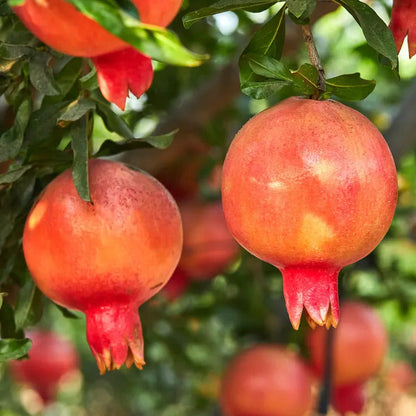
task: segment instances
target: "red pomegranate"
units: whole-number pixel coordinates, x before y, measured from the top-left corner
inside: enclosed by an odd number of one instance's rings
[[[397,178],[393,159],[386,143],[376,127],[360,113],[342,104],[330,100],[322,101],[292,97],[260,113],[247,122],[235,137],[230,147],[223,167],[222,186],[223,208],[229,228],[239,243],[255,256],[278,267],[283,274],[284,294],[289,316],[294,328],[298,329],[304,306],[310,325],[337,326],[339,316],[337,279],[340,268],[362,258],[375,248],[387,231],[394,213],[397,197]]]
[[[390,364],[384,376],[385,385],[390,392],[394,392],[399,393],[407,392],[416,386],[416,375],[414,370],[411,364],[405,361],[395,361]]]
[[[390,28],[393,34],[393,35],[398,53],[402,46],[404,40],[407,34],[408,39],[409,55],[410,58],[416,54],[416,2],[413,0],[394,0],[391,15]]]
[[[213,277],[224,271],[235,259],[239,251],[238,246],[229,231],[223,214],[221,202],[216,202],[204,203],[196,201],[187,201],[179,205],[183,223],[184,236],[183,251],[178,267],[193,280],[205,280]]]
[[[338,386],[345,386],[365,382],[380,369],[388,348],[388,336],[384,325],[374,310],[368,305],[355,301],[347,301],[340,306],[343,318],[334,333],[333,356],[333,383]],[[317,374],[321,376],[323,372],[325,357],[325,348],[327,332],[324,328],[318,328],[314,331],[310,330],[307,335],[307,344],[309,349],[311,362]]]
[[[364,408],[366,399],[364,385],[360,383],[346,386],[334,386],[332,397],[331,401],[334,408],[339,414],[343,416],[352,413],[357,414],[361,414]]]
[[[226,370],[222,380],[220,392],[220,404],[225,416],[302,416],[312,409],[313,403],[312,391],[313,379],[306,365],[295,353],[276,345],[258,345],[240,353],[230,364]]]
[[[113,35],[93,20],[80,12],[71,4],[63,0],[25,0],[22,5],[13,7],[14,11],[30,31],[43,42],[58,51],[69,55],[92,58],[97,70],[97,75],[100,89],[107,100],[114,103],[123,110],[125,106],[125,102],[129,89],[138,97],[144,93],[151,85],[153,78],[153,71],[151,59],[132,48],[129,44]],[[180,8],[182,0],[133,0],[143,23],[164,27],[170,23]]]
[[[183,272],[180,268],[176,268],[172,276],[164,287],[162,292],[167,299],[172,302],[176,300],[182,296],[186,291],[190,282],[190,280],[186,273]]]
[[[158,181],[143,172],[131,170],[121,163],[93,159],[89,164],[89,175],[92,204],[81,200],[75,188],[70,170],[65,171],[49,184],[34,205],[26,221],[23,238],[23,246],[26,262],[35,281],[44,294],[60,305],[83,311],[87,318],[87,339],[102,374],[107,370],[118,369],[125,361],[128,368],[134,362],[140,369],[144,363],[141,325],[137,310],[140,305],[160,290],[166,283],[178,263],[182,246],[182,231],[179,211],[172,197]]]
[[[27,335],[32,341],[32,346],[28,354],[30,359],[14,360],[9,363],[10,374],[15,381],[30,385],[39,395],[45,403],[53,401],[59,388],[59,382],[66,376],[78,369],[78,355],[74,347],[71,342],[56,333],[44,330],[31,330]]]

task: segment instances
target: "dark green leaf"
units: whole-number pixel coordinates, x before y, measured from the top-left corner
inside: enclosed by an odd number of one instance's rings
[[[241,58],[247,60],[250,67],[255,74],[260,75],[267,78],[272,78],[292,82],[292,76],[290,71],[284,63],[273,58],[268,56],[263,55],[251,54],[247,54]]]
[[[369,45],[382,55],[388,59],[392,68],[397,70],[398,64],[397,52],[392,34],[388,27],[372,8],[366,4],[358,0],[333,0],[337,3],[344,7],[354,18],[358,23],[362,29],[365,37]]]
[[[25,165],[23,166],[18,166],[9,168],[8,172],[7,172],[0,174],[0,184],[5,184],[12,183],[21,178],[21,176],[31,168],[31,165]]]
[[[310,16],[310,15],[314,10],[316,6],[316,0],[287,0],[286,2],[289,12],[293,14],[296,18],[306,18]]]
[[[319,90],[318,85],[318,71],[313,65],[309,64],[304,64],[296,71],[292,72],[294,83],[297,88],[301,94],[306,95],[313,95]]]
[[[220,0],[207,7],[194,11],[187,14],[183,17],[183,23],[185,28],[189,28],[193,23],[206,17],[227,11],[243,10],[248,10],[254,7],[265,6],[270,6],[280,0]]]
[[[249,82],[246,83],[241,86],[243,93],[255,99],[261,99],[266,98],[272,95],[277,93],[279,91],[284,87],[292,84],[286,81],[272,80],[263,80],[265,81]]]
[[[12,15],[14,14],[12,10],[9,5],[8,6],[7,0],[2,0],[0,4],[0,16],[4,16],[3,17]]]
[[[58,95],[60,92],[58,87],[53,76],[53,72],[49,64],[51,59],[51,55],[45,52],[41,52],[36,54],[30,59],[29,64],[29,74],[30,80],[32,84],[41,94],[48,95]]]
[[[29,121],[32,107],[30,97],[26,97],[19,107],[12,127],[0,136],[0,162],[4,162],[14,158],[18,153],[22,145],[25,131]]]
[[[89,72],[81,78],[80,77],[80,81],[82,88],[83,88],[91,90],[96,89],[99,87],[98,82],[96,75],[96,70],[94,66],[93,65],[90,72]]]
[[[194,53],[186,49],[180,42],[178,38],[174,33],[162,28],[152,25],[146,25],[124,12],[118,7],[117,3],[110,0],[67,0],[71,3],[87,16],[95,20],[103,27],[116,36],[129,43],[148,56],[161,62],[182,66],[199,66],[208,56]]]
[[[0,310],[1,338],[14,338],[16,334],[16,328],[13,308],[12,308],[8,302],[4,302]]]
[[[62,314],[65,317],[71,319],[79,319],[80,317],[68,309],[56,304],[54,304]]]
[[[25,56],[30,56],[34,55],[35,51],[34,49],[26,45],[14,44],[4,42],[0,42],[0,57],[6,60],[12,60],[12,61],[20,59]]]
[[[82,97],[74,101],[69,104],[63,109],[62,113],[58,119],[58,124],[63,124],[60,122],[69,122],[78,120],[91,110],[95,110],[95,104],[92,100],[85,97]]]
[[[365,98],[374,90],[376,83],[374,80],[366,80],[361,78],[359,73],[354,73],[352,74],[347,74],[332,78],[326,80],[326,92],[333,95],[345,100],[361,100]]]
[[[82,72],[83,60],[80,58],[71,58],[58,72],[55,76],[55,80],[61,93],[62,98],[66,96],[66,95],[71,89],[79,78]]]
[[[15,311],[15,320],[17,331],[27,327],[35,325],[41,318],[43,311],[43,295],[34,283],[32,279],[27,279],[25,285],[20,289]]]
[[[0,362],[5,362],[13,359],[17,359],[22,357],[26,355],[29,351],[31,347],[32,343],[30,339],[0,339]]]
[[[88,125],[86,117],[84,117],[71,125],[72,148],[74,153],[74,158],[72,168],[72,175],[76,189],[81,198],[87,202],[91,202],[89,186],[88,173]]]

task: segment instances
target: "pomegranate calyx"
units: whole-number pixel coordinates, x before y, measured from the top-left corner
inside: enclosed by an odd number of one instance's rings
[[[416,54],[416,3],[412,0],[394,0],[391,15],[391,21],[389,26],[392,32],[398,53],[402,46],[404,40],[407,34],[408,40],[409,58]]]
[[[143,353],[143,341],[141,324],[137,309],[134,305],[116,304],[91,308],[86,311],[87,321],[87,339],[92,352],[96,360],[101,375],[110,370],[120,369],[123,364],[128,368],[135,364],[137,368],[142,369],[145,364]]]
[[[91,58],[97,70],[97,77],[100,89],[105,98],[116,105],[122,110],[124,110],[127,96],[129,90],[138,98],[149,89],[153,80],[153,69],[151,59],[133,48],[129,47],[118,51],[97,56]]]
[[[305,316],[309,324],[313,329],[317,326],[336,327],[338,323],[339,314],[338,290],[337,285],[339,269],[332,266],[324,265],[319,265],[307,266],[300,265],[296,266],[289,266],[281,269],[283,277],[283,288],[286,305],[291,323],[294,329],[298,329],[304,307],[305,309]]]

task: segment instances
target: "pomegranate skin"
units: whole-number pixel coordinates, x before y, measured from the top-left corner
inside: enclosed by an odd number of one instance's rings
[[[69,55],[84,57],[92,57],[112,52],[128,47],[129,45],[106,30],[93,20],[79,12],[73,5],[63,0],[26,0],[22,5],[13,7],[14,12],[32,33],[43,42],[56,50]],[[142,22],[163,27],[167,26],[176,15],[183,0],[132,0],[138,11]]]
[[[258,345],[241,352],[228,366],[222,379],[220,393],[220,404],[225,416],[302,416],[312,409],[313,403],[312,391],[313,379],[306,365],[295,353],[276,345]]]
[[[77,352],[71,342],[59,335],[50,331],[40,330],[33,330],[28,332],[27,336],[32,340],[32,346],[28,354],[29,359],[15,360],[9,362],[9,368],[12,378],[17,382],[30,385],[39,395],[45,404],[54,401],[60,380],[65,376],[78,369],[79,364],[79,360]]]
[[[368,305],[355,301],[346,301],[341,306],[343,318],[339,325],[334,331],[333,358],[333,383],[338,386],[345,386],[361,384],[379,371],[388,348],[388,335],[383,323],[373,309]],[[318,376],[322,376],[324,370],[325,350],[327,331],[323,328],[318,328],[313,331],[309,331],[307,335],[307,344],[309,349],[312,366]]]
[[[413,57],[416,53],[416,2],[413,0],[394,0],[391,15],[391,21],[389,26],[392,32],[395,42],[398,53],[399,52],[406,36],[408,37],[409,57]]]
[[[230,231],[241,245],[257,257],[278,267],[283,275],[285,301],[293,327],[298,329],[304,306],[310,325],[337,326],[339,315],[337,284],[338,273],[341,268],[362,258],[372,251],[385,235],[393,217],[397,199],[397,177],[393,158],[383,137],[372,123],[357,111],[333,101],[319,101],[292,97],[250,119],[238,133],[231,144],[224,163],[222,181],[222,197],[224,212]]]
[[[179,260],[182,246],[182,231],[179,211],[172,197],[158,181],[143,172],[131,170],[121,163],[101,160],[90,160],[89,165],[90,189],[92,204],[81,200],[75,188],[70,170],[65,171],[49,184],[33,207],[26,221],[23,237],[23,246],[26,262],[34,280],[44,294],[62,306],[83,311],[87,318],[87,338],[101,373],[120,367],[125,361],[128,368],[134,362],[140,369],[144,363],[142,333],[137,308],[161,289],[171,276]]]
[[[334,408],[341,416],[345,416],[351,412],[355,414],[361,414],[364,408],[366,399],[365,390],[364,386],[359,383],[347,386],[335,386],[332,396],[332,404]]]

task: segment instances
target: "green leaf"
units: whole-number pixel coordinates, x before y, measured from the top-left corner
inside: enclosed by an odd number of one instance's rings
[[[23,5],[25,1],[26,0],[8,0],[8,2],[10,6],[10,7],[19,6]]]
[[[313,95],[319,90],[318,85],[318,73],[317,68],[310,64],[304,64],[296,71],[292,71],[292,76],[296,87],[300,92],[302,94],[307,96],[309,95]]]
[[[16,181],[21,178],[23,174],[27,172],[32,166],[30,165],[25,165],[23,166],[15,166],[17,167],[12,166],[7,172],[0,174],[0,184],[7,184],[12,183]]]
[[[22,357],[26,355],[29,351],[31,347],[32,343],[30,339],[0,339],[0,362],[5,362],[13,359],[17,359]]]
[[[180,42],[176,35],[166,29],[156,26],[144,24],[126,13],[118,7],[117,3],[110,0],[67,0],[71,3],[84,14],[97,22],[111,33],[127,42],[146,55],[158,61],[170,64],[182,66],[199,66],[209,56],[194,53],[186,49]]]
[[[88,123],[86,117],[84,117],[71,125],[72,148],[74,153],[74,158],[72,168],[72,175],[77,192],[84,201],[91,202],[88,177]]]
[[[20,59],[25,56],[31,56],[35,54],[35,50],[32,48],[26,45],[6,43],[7,42],[0,42],[0,57],[6,60],[10,60],[14,61]]]
[[[358,22],[369,45],[378,52],[389,60],[392,69],[398,69],[398,61],[397,52],[392,34],[390,30],[384,22],[370,6],[358,0],[333,0],[337,3],[344,7],[354,18]]]
[[[243,10],[241,9],[247,10],[254,7],[263,6],[271,6],[279,0],[220,0],[207,7],[191,12],[187,14],[183,17],[183,24],[185,28],[188,28],[197,21],[209,16],[228,11]]]
[[[286,65],[282,62],[268,56],[255,54],[248,54],[241,57],[247,61],[250,67],[255,74],[260,75],[264,77],[287,81],[292,82],[292,76],[290,71]]]
[[[13,308],[7,302],[3,302],[2,306],[0,310],[0,318],[1,334],[1,338],[14,338],[16,334],[16,328]]]
[[[326,81],[326,93],[334,95],[342,99],[347,100],[362,100],[365,98],[374,90],[376,83],[374,80],[366,80],[361,78],[359,73],[355,73],[351,74],[347,74],[328,79]]]
[[[287,0],[286,2],[289,12],[293,14],[296,18],[305,18],[309,17],[316,7],[316,0]]]
[[[48,65],[51,60],[51,54],[44,52],[39,52],[32,57],[29,62],[29,74],[30,80],[32,84],[41,94],[48,95],[59,95],[60,93],[59,88],[56,83],[54,78],[52,68]]]
[[[17,331],[36,324],[42,316],[43,310],[43,295],[34,283],[32,279],[27,279],[25,285],[20,289],[15,311],[15,320]]]
[[[62,110],[62,114],[59,117],[57,122],[61,125],[66,125],[62,122],[70,122],[78,120],[82,117],[86,115],[89,111],[94,110],[96,106],[93,100],[85,97],[80,97],[80,98],[72,102]]]
[[[79,316],[73,312],[57,304],[54,304],[62,314],[65,318],[74,319],[80,319],[80,316]]]
[[[25,131],[29,121],[32,107],[30,97],[26,97],[19,107],[15,118],[13,126],[8,130],[3,133],[0,137],[0,162],[7,161],[14,158],[18,153],[22,145]]]
[[[265,81],[248,82],[241,86],[243,93],[255,99],[263,99],[268,97],[279,92],[282,88],[286,86],[291,85],[291,83],[285,81],[271,80],[263,80]]]

